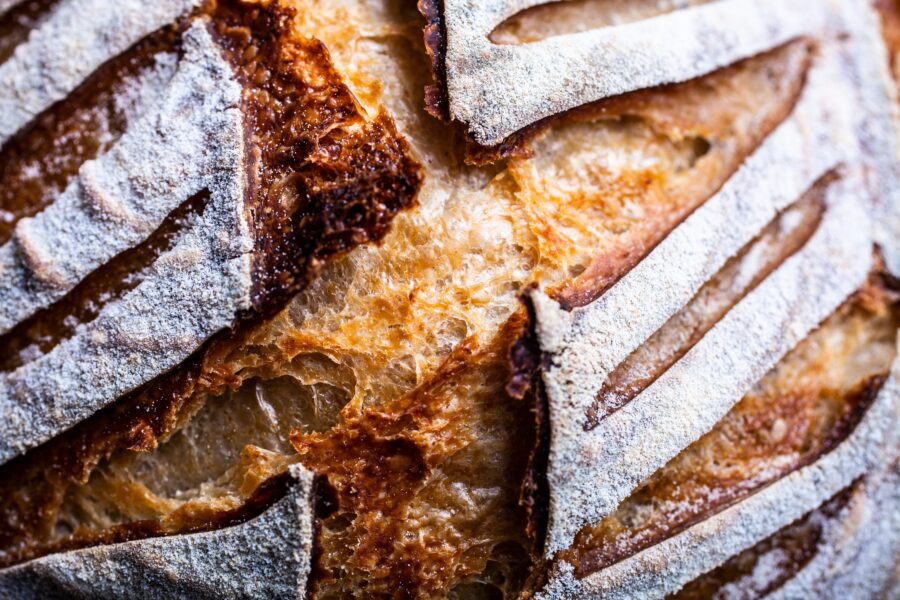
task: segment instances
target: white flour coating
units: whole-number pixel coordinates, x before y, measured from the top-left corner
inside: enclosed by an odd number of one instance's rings
[[[773,600],[790,600],[812,598],[827,600],[843,600],[855,598],[896,598],[898,590],[897,558],[900,554],[900,466],[896,452],[878,465],[874,473],[867,476],[862,489],[841,519],[828,522],[822,540],[812,561],[781,588],[768,596]],[[898,423],[900,402],[895,401],[893,413],[886,422]],[[898,448],[896,439],[892,448]]]
[[[487,38],[491,31],[505,19],[528,7],[545,4],[547,0],[444,0],[444,16],[447,34],[445,63],[451,117],[465,124],[473,138],[482,145],[495,145],[517,131],[541,119],[604,98],[662,84],[686,81],[772,48],[820,28],[823,11],[818,9],[819,0],[722,0],[625,25],[560,36],[524,45],[495,45]]]
[[[884,440],[892,434],[900,409],[900,361],[896,361],[891,377],[862,421],[848,439],[815,463],[794,472],[737,504],[627,559],[580,580],[576,579],[571,564],[559,562],[549,585],[536,597],[540,600],[661,598],[675,592],[686,584],[819,507],[865,473],[885,465]],[[886,540],[873,539],[871,533],[890,526],[886,519],[898,520],[896,505],[898,498],[897,480],[895,474],[880,482],[876,476],[870,484],[878,492],[870,498],[869,534],[831,529],[818,556],[799,577],[774,596],[785,598],[860,598],[878,596],[862,593],[862,586],[869,585],[876,590],[891,573],[892,552],[897,549],[897,530],[884,532]],[[811,593],[828,581],[824,574],[840,580],[842,572],[847,595],[838,594],[838,588],[826,587],[827,594]],[[870,570],[875,577],[868,583],[863,575]],[[843,522],[852,529],[854,522]]]
[[[867,161],[874,167],[868,171],[872,192],[874,235],[881,248],[887,268],[896,276],[900,277],[900,106],[897,101],[897,90],[888,61],[888,53],[883,37],[879,34],[881,23],[878,15],[868,3],[840,0],[846,4],[842,15],[845,28],[853,36],[848,40],[849,51],[845,56],[846,76],[851,79],[856,98],[853,113],[857,120],[856,126]]]
[[[805,133],[827,129],[834,139],[819,141],[843,150],[843,178],[831,186],[825,221],[809,244],[723,319],[689,354],[627,406],[589,433],[583,431],[585,412],[610,371],[667,319],[667,299],[680,282],[693,281],[690,255],[671,254],[654,269],[645,266],[685,229],[693,226],[690,219],[606,295],[586,308],[567,315],[542,294],[535,295],[539,338],[553,365],[544,376],[550,403],[552,430],[550,465],[551,512],[548,555],[567,546],[578,529],[607,515],[633,488],[706,431],[765,373],[766,369],[863,282],[869,263],[870,242],[865,211],[874,205],[876,220],[899,210],[893,196],[883,196],[885,183],[895,177],[895,166],[876,151],[897,147],[892,111],[884,106],[888,81],[880,76],[886,54],[872,54],[859,36],[881,38],[870,8],[849,0],[834,1],[806,93],[825,99],[830,115]],[[694,550],[697,539],[680,537],[673,547],[642,553],[640,567],[615,566],[587,578],[608,592],[612,581],[626,581],[612,597],[654,597],[694,572],[690,578],[710,569],[798,517],[818,507],[829,495],[803,495],[818,489],[835,492],[848,483],[848,474],[865,472],[852,461],[839,452],[777,484],[777,494],[751,496],[727,514],[744,515],[730,528],[720,519],[695,531],[715,534],[705,547],[727,551]],[[895,451],[900,444],[898,432],[886,439],[872,423],[897,423],[897,366],[888,400],[882,399],[880,412],[870,413],[848,446]],[[579,597],[585,591],[573,577],[571,565],[559,564],[543,598]],[[893,560],[898,544],[887,535],[874,551],[857,544],[859,555],[886,552],[881,562]],[[740,528],[766,520],[768,527],[748,536]],[[693,253],[710,248],[703,236],[693,236]],[[841,559],[858,567],[865,560],[844,554]],[[750,502],[763,502],[768,497],[774,508],[762,508]],[[792,297],[805,301],[785,312]],[[733,222],[742,222],[743,212],[732,211]],[[827,252],[814,250],[821,241],[832,248]],[[861,106],[873,107],[874,117],[860,110]],[[850,39],[841,39],[849,20]],[[631,292],[616,297],[620,285]],[[896,249],[897,237],[890,238],[891,249]],[[799,499],[782,505],[783,497]],[[897,464],[883,457],[877,463]],[[694,214],[702,214],[712,200]]]
[[[13,56],[0,66],[0,145],[38,114],[68,95],[89,75],[110,58],[124,51],[145,36],[168,24],[200,4],[200,0],[75,0],[62,0],[43,24],[30,33],[28,41],[17,48]]]
[[[0,384],[0,461],[4,462],[53,437],[107,405],[125,393],[179,364],[215,332],[232,325],[237,312],[249,307],[251,254],[253,243],[243,203],[247,184],[244,158],[242,117],[237,104],[242,89],[229,75],[228,65],[207,31],[205,21],[198,21],[185,33],[185,68],[173,80],[169,98],[192,99],[189,111],[203,109],[204,117],[196,121],[203,131],[188,134],[192,149],[169,135],[164,146],[152,135],[142,140],[156,148],[135,148],[139,156],[154,155],[162,163],[171,163],[164,155],[168,152],[179,158],[193,157],[180,173],[195,180],[170,182],[179,189],[208,189],[211,195],[201,219],[182,235],[174,248],[159,258],[144,281],[124,298],[105,307],[95,321],[78,327],[74,335],[45,355],[4,376]],[[193,120],[187,113],[179,116],[183,127]],[[83,237],[85,224],[73,228]],[[196,170],[202,159],[203,170]]]
[[[623,491],[599,490],[595,475],[609,466],[585,464],[594,460],[584,452],[585,435],[582,429],[588,411],[608,374],[694,297],[695,293],[782,210],[801,197],[821,176],[840,163],[839,115],[832,112],[827,93],[831,88],[827,70],[817,70],[809,75],[809,84],[793,114],[761,146],[719,192],[676,229],[653,252],[597,301],[570,314],[560,311],[556,304],[537,296],[538,331],[543,351],[550,355],[553,367],[545,376],[553,424],[561,429],[552,436],[548,477],[552,488],[547,550],[549,555],[567,546],[579,528],[600,518],[618,502]],[[599,444],[598,430],[592,433]]]
[[[589,432],[582,429],[584,419],[560,419],[553,409],[575,396],[598,390],[605,377],[595,375],[586,354],[551,358],[562,367],[545,370],[544,383],[551,403],[552,439],[548,477],[551,495],[547,545],[548,556],[569,546],[578,530],[605,517],[645,479],[714,426],[776,363],[864,283],[871,266],[871,245],[866,214],[855,198],[860,181],[850,177],[832,185],[828,192],[828,208],[821,226],[809,243],[726,315],[704,338],[642,393]],[[582,329],[577,335],[597,339],[596,330]],[[590,358],[605,350],[605,343],[599,342]],[[647,296],[636,296],[636,306],[644,306]],[[848,233],[846,223],[858,224]]]
[[[313,475],[298,465],[293,465],[290,471],[295,480],[287,495],[258,517],[241,525],[212,532],[150,539],[98,547],[52,555],[0,571],[0,600],[42,600],[61,597],[112,598],[127,600],[188,600],[234,598],[268,600],[305,598],[314,542]]]
[[[132,77],[124,79],[113,98],[114,109],[125,124],[124,131],[132,126],[149,112],[156,109],[158,104],[164,97],[170,82],[177,71],[180,59],[176,53],[163,52],[154,56],[154,63]],[[97,130],[92,132],[100,143],[108,147],[118,139],[122,132],[117,133],[110,128],[112,124],[109,117],[101,112]],[[56,192],[52,199],[56,200],[62,192]],[[65,183],[67,188],[70,180]],[[41,159],[35,158],[36,163]]]
[[[120,119],[124,124],[126,129],[150,111],[154,109],[165,93],[172,78],[177,70],[179,60],[177,54],[164,52],[156,55],[152,64],[134,75],[123,80],[117,85],[113,101],[115,109],[115,115],[108,114],[106,110],[98,108],[89,111],[89,119],[95,119],[97,128],[92,133],[103,148],[109,148],[122,133],[112,129],[112,119]],[[46,156],[31,156],[22,171],[30,182],[41,183],[44,171],[39,163],[48,159]],[[62,186],[52,185],[45,187],[41,202],[46,206],[56,201],[70,182],[77,174],[63,182]],[[14,220],[13,215],[9,212],[9,220]]]
[[[168,214],[186,200],[209,185],[221,146],[228,141],[220,136],[239,118],[241,87],[235,83],[227,83],[231,77],[231,68],[206,36],[192,35],[187,41],[185,55],[156,110],[134,123],[108,153],[81,166],[77,177],[54,203],[33,218],[22,219],[16,226],[12,239],[0,249],[0,333],[6,332],[17,323],[61,298],[87,275],[116,255],[142,241],[157,228]]]

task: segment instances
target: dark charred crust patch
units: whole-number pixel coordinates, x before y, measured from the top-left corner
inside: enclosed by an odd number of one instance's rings
[[[327,477],[318,474],[314,479],[312,494],[315,517],[313,521],[312,549],[310,558],[311,568],[307,583],[305,598],[311,600],[317,596],[319,582],[326,573],[321,561],[324,551],[321,541],[321,535],[322,521],[333,515],[339,508],[339,499],[337,490],[329,483]]]
[[[355,99],[333,66],[324,45],[316,40],[289,35],[292,10],[239,7],[223,0],[214,11],[213,28],[245,87],[243,108],[252,145],[256,174],[250,202],[256,233],[253,300],[256,312],[265,317],[277,311],[315,276],[324,261],[359,245],[383,239],[395,214],[412,205],[421,179],[419,165],[410,157],[408,145],[397,132],[390,118],[383,114],[367,123]]]
[[[752,576],[757,566],[764,557],[778,551],[778,569],[766,569],[772,575],[763,587],[754,586],[753,593],[759,597],[764,597],[778,590],[807,566],[817,556],[823,533],[823,522],[837,518],[850,503],[862,484],[862,479],[858,481],[829,500],[826,504],[749,549],[733,557],[721,566],[689,583],[677,593],[669,597],[673,600],[699,600],[716,597],[726,586],[732,585]]]
[[[528,517],[527,534],[533,542],[532,553],[534,557],[542,556],[549,516],[549,486],[547,475],[550,441],[550,425],[549,404],[542,387],[540,377],[541,355],[535,327],[536,319],[534,308],[527,294],[523,294],[520,298],[528,317],[509,350],[510,374],[506,390],[510,398],[526,402],[531,408],[534,418],[534,443],[530,452],[520,499],[520,503],[526,510]]]
[[[546,395],[539,380],[531,389],[526,400],[533,405],[535,424],[535,433],[534,444],[529,456],[528,465],[520,501],[527,511],[528,517],[528,534],[533,543],[532,552],[534,557],[542,556],[545,543],[549,517],[550,490],[547,476],[551,436],[549,406]]]
[[[521,294],[520,301],[527,313],[527,321],[511,346],[509,351],[510,377],[506,390],[510,397],[517,399],[523,399],[533,384],[540,365],[540,347],[534,327],[536,320],[533,306],[527,294]],[[536,289],[537,285],[532,285],[529,289]]]
[[[232,0],[207,3],[211,31],[223,46],[244,85],[243,110],[253,173],[248,205],[257,240],[254,268],[253,310],[240,318],[234,331],[221,332],[174,370],[143,386],[46,444],[0,467],[0,477],[7,491],[0,495],[0,554],[7,565],[51,539],[56,516],[69,486],[85,484],[98,462],[121,450],[148,452],[192,414],[205,393],[215,394],[239,383],[231,373],[217,371],[213,365],[236,348],[255,326],[279,310],[316,275],[326,261],[363,243],[378,241],[389,231],[390,221],[398,212],[412,205],[421,180],[420,169],[388,116],[382,114],[368,121],[331,63],[326,48],[316,40],[295,36],[290,29],[291,11]],[[63,543],[80,547],[102,542],[103,538],[76,533]],[[141,525],[130,531],[131,540],[156,534],[150,526]]]
[[[443,21],[443,0],[419,0],[418,5],[419,10],[426,20],[426,25],[424,29],[424,41],[426,50],[432,62],[432,70],[434,83],[426,88],[425,93],[426,110],[434,117],[447,122],[450,122],[449,99],[446,81],[446,33]]]

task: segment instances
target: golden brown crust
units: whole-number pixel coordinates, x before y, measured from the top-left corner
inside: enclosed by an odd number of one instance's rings
[[[251,204],[256,217],[257,255],[253,314],[245,315],[248,324],[277,311],[322,268],[326,261],[359,245],[383,238],[395,213],[411,206],[420,181],[419,168],[388,116],[381,115],[368,122],[331,63],[326,50],[318,41],[292,35],[289,12],[276,7],[246,6],[239,2],[224,1],[207,5],[213,25],[245,85],[243,109],[254,137],[254,157],[259,175]],[[219,335],[182,365],[29,454],[2,467],[2,475],[12,491],[0,503],[4,519],[0,531],[0,544],[8,552],[47,540],[65,489],[72,483],[84,483],[97,461],[119,449],[150,451],[195,408],[199,390],[220,389],[231,381],[206,368],[216,353],[226,353],[243,339],[242,330]],[[157,236],[100,271],[50,311],[92,310],[91,301],[112,290],[120,294],[126,284],[110,280],[152,259],[172,232],[165,225]],[[51,342],[65,334],[63,321],[43,319],[26,323],[9,337],[21,348],[44,327],[51,327]]]
[[[353,580],[362,575],[370,598],[391,597],[391,591],[400,589],[411,596],[437,594],[461,574],[479,574],[490,550],[472,539],[449,544],[441,541],[447,535],[461,535],[474,524],[426,521],[422,526],[419,539],[410,539],[408,519],[414,499],[430,493],[445,493],[435,486],[433,475],[438,468],[452,476],[448,463],[465,454],[466,446],[472,444],[473,427],[481,412],[493,411],[498,427],[512,428],[516,432],[504,449],[504,472],[489,477],[513,486],[524,478],[525,460],[532,442],[527,406],[510,401],[501,391],[507,376],[503,361],[512,332],[522,325],[517,316],[504,328],[509,331],[488,348],[477,350],[473,339],[460,345],[440,368],[437,374],[412,392],[375,409],[343,420],[340,426],[324,434],[303,435],[298,431],[293,439],[305,466],[325,475],[337,491],[338,511],[323,523],[325,551],[319,564],[325,575],[320,584],[324,589],[349,590],[363,582]],[[481,400],[483,407],[463,404],[455,400],[461,392],[487,380],[496,382]],[[529,545],[523,530],[496,533],[523,547]],[[515,506],[504,506],[504,511],[516,511]]]
[[[875,4],[882,18],[883,34],[889,54],[889,59],[895,78],[900,74],[897,67],[900,67],[900,3],[895,0],[877,0]]]

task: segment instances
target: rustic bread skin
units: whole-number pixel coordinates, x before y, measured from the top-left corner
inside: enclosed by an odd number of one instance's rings
[[[477,146],[459,123],[444,124],[425,109],[440,115],[432,59],[422,42],[423,19],[411,2],[280,0],[207,5],[243,65],[244,111],[259,138],[254,306],[231,330],[215,335],[181,364],[64,433],[0,467],[0,563],[8,567],[66,551],[236,526],[262,514],[285,493],[284,474],[297,463],[315,474],[315,544],[308,587],[296,594],[319,598],[514,598],[541,594],[555,560],[572,563],[579,578],[597,572],[684,530],[823,456],[850,435],[880,392],[894,362],[900,313],[897,282],[877,256],[866,283],[760,381],[718,424],[651,477],[606,518],[580,530],[571,546],[551,559],[544,555],[547,493],[542,478],[547,433],[529,309],[520,296],[535,283],[568,309],[590,305],[721,187],[794,109],[819,51],[814,40],[798,39],[695,79],[603,100],[542,121],[491,149]],[[90,80],[0,148],[2,171],[0,241],[7,241],[15,221],[41,211],[84,161],[106,151],[100,128],[117,138],[129,122],[110,98],[111,75]],[[670,326],[616,371],[607,384],[613,410],[648,385],[684,345],[696,342],[763,279],[808,242],[826,211],[814,190],[773,223],[711,281]],[[682,588],[683,596],[707,598],[728,589],[752,598],[779,591],[810,564],[875,482],[864,476],[820,508]],[[96,318],[97,304],[128,292],[128,278],[154,260],[183,221],[176,214],[144,246],[0,338],[0,368],[9,373],[73,334],[74,324]],[[521,12],[494,31],[496,43],[522,43],[587,28],[632,22],[701,2],[575,0]],[[0,22],[0,60],[32,24],[40,22],[41,2],[26,2]],[[284,206],[279,190],[301,180],[306,219],[268,222],[266,208]],[[117,69],[126,73],[151,54],[177,43],[178,26],[152,35]],[[271,115],[266,99],[283,92],[293,79],[319,84],[318,93],[278,99],[299,109]],[[46,140],[66,135],[87,141],[45,148]],[[882,2],[889,43],[896,6]],[[52,155],[37,178],[27,161]],[[260,65],[284,78],[270,87]],[[759,583],[759,564],[772,565],[769,579]],[[889,585],[870,593],[891,596]],[[732,284],[749,270],[749,283]]]

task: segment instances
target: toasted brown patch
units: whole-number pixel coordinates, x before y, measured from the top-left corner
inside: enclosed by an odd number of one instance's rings
[[[259,313],[272,314],[314,277],[325,260],[360,245],[383,238],[394,215],[410,205],[420,183],[419,165],[409,156],[408,146],[397,133],[391,119],[383,114],[366,122],[360,108],[334,68],[324,45],[318,40],[296,36],[288,43],[278,34],[288,30],[296,11],[286,8],[265,9],[245,6],[238,2],[220,1],[214,10],[214,27],[246,89],[243,109],[253,144],[258,179],[255,183],[256,263],[254,267],[254,304]]]
[[[896,0],[877,0],[875,5],[882,18],[882,29],[889,55],[889,60],[895,77],[900,81],[900,3]]]
[[[293,437],[304,465],[326,476],[337,491],[338,510],[323,522],[321,567],[324,577],[319,584],[323,597],[365,588],[369,597],[417,597],[444,593],[454,580],[482,573],[496,552],[517,548],[526,569],[530,544],[524,526],[525,514],[517,505],[517,491],[523,479],[527,457],[533,438],[527,407],[507,397],[502,391],[509,374],[505,367],[506,335],[488,347],[477,351],[472,341],[460,345],[431,380],[392,402],[343,421],[340,427],[326,433]],[[458,485],[472,491],[504,488],[508,491],[487,505],[470,505],[458,496]],[[501,427],[511,435],[500,437],[489,433]],[[525,572],[512,573],[519,581],[520,586]],[[515,318],[506,329],[520,326]]]

